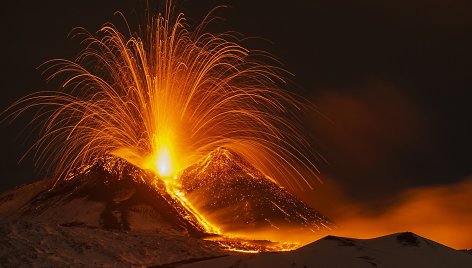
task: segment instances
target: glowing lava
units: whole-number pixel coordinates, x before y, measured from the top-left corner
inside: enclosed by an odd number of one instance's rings
[[[172,180],[165,180],[166,191],[174,200],[178,202],[197,220],[200,225],[207,233],[212,234],[220,234],[221,232],[219,228],[215,225],[208,221],[192,204],[185,196],[183,192],[180,189],[181,185],[177,183],[177,179],[175,178]]]

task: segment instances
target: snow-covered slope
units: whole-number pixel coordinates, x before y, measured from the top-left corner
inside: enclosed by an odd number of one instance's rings
[[[472,254],[450,248],[412,233],[411,232],[393,234],[373,239],[355,239],[331,236],[326,237],[296,250],[288,252],[264,253],[249,255],[229,256],[188,264],[175,266],[181,268],[195,268],[230,267],[261,268],[268,267],[272,268],[311,267],[418,267],[468,268],[472,267]]]
[[[0,195],[0,267],[52,267],[81,266],[92,267],[104,264],[115,267],[146,266],[197,258],[221,255],[225,253],[216,242],[201,239],[205,234],[201,228],[193,222],[191,217],[185,214],[185,210],[164,192],[159,190],[159,185],[152,187],[146,182],[149,178],[145,171],[138,169],[119,159],[110,158],[77,171],[70,180],[61,182],[50,190],[51,181],[44,180],[16,188]]]
[[[0,220],[32,220],[60,225],[79,225],[129,231],[164,231],[172,233],[187,233],[196,237],[204,235],[204,231],[182,206],[170,197],[158,180],[151,174],[130,164],[122,159],[110,156],[79,170],[70,176],[64,181],[59,182],[54,188],[50,189],[50,184],[46,181],[37,182],[31,185],[26,185],[19,189],[2,194],[0,198]]]
[[[215,243],[188,236],[162,232],[128,231],[105,229],[81,225],[59,225],[30,221],[15,221],[6,223],[0,223],[0,267],[131,267],[141,267],[192,259],[227,254]]]

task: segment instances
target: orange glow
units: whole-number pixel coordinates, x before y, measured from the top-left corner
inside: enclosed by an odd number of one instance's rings
[[[211,223],[191,204],[185,196],[180,189],[180,185],[177,182],[177,180],[174,176],[173,180],[165,180],[166,190],[171,196],[174,200],[178,202],[190,212],[204,229],[207,233],[212,234],[220,234],[221,232],[219,228],[215,225]]]
[[[160,175],[166,177],[170,175],[171,175],[172,171],[171,161],[171,157],[168,149],[164,147],[165,148],[161,148],[158,152],[157,158],[155,162],[155,167],[159,174]]]
[[[173,178],[180,170],[180,166],[177,160],[177,156],[175,150],[175,145],[172,141],[169,135],[161,135],[160,137],[155,139],[153,145],[153,151],[147,158],[146,165],[145,163],[144,168],[152,170],[162,178]],[[126,155],[124,158],[126,159]]]
[[[413,188],[402,193],[397,197],[399,201],[381,213],[370,215],[366,213],[367,208],[361,205],[351,205],[350,209],[346,209],[337,218],[338,229],[332,232],[336,235],[358,238],[370,238],[398,232],[410,231],[424,237],[457,249],[472,248],[472,229],[469,224],[472,220],[472,178],[453,184]]]
[[[222,248],[231,251],[246,253],[273,252],[288,251],[294,250],[300,247],[301,245],[297,243],[277,242],[273,242],[265,240],[256,240],[246,239],[236,236],[218,236],[216,237],[212,237],[205,239],[217,242]]]

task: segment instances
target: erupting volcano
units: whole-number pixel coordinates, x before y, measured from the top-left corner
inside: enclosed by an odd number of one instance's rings
[[[201,254],[219,253],[218,249],[249,252],[283,250],[292,249],[300,245],[294,243],[274,242],[246,239],[228,234],[235,228],[241,232],[271,225],[280,223],[296,225],[303,228],[327,229],[331,222],[267,178],[236,154],[225,149],[219,148],[201,161],[183,172],[183,176],[175,179],[171,188],[165,180],[158,179],[154,173],[135,166],[126,161],[115,156],[106,156],[89,165],[76,169],[69,173],[66,179],[58,182],[53,189],[48,188],[46,181],[37,182],[34,193],[28,193],[21,188],[8,194],[0,204],[2,220],[34,222],[39,225],[44,224],[78,228],[112,230],[147,234],[151,237],[160,234],[208,240],[209,251],[197,251]],[[219,189],[220,198],[211,198],[204,193],[187,195],[191,182],[206,180],[204,189],[212,190]],[[198,211],[191,201],[196,195],[217,207],[210,209],[198,206]],[[236,199],[243,200],[244,211],[236,212],[234,207],[229,206],[227,200]],[[208,221],[206,217],[212,210],[221,213],[222,209],[226,214]],[[220,179],[229,184],[238,188],[222,187]],[[229,215],[235,215],[228,221],[222,221]],[[207,170],[197,170],[204,163]],[[26,194],[31,196],[21,201],[21,196]],[[281,213],[282,208],[294,214]],[[199,171],[199,179],[195,177],[195,170]],[[226,172],[222,172],[217,167],[224,168]],[[260,176],[253,182],[255,175]],[[217,176],[216,180],[208,178]]]
[[[58,59],[46,62],[43,67],[47,79],[60,84],[60,90],[52,92],[38,92],[19,100],[7,110],[7,118],[13,119],[27,110],[37,110],[35,122],[42,126],[42,135],[32,147],[39,164],[54,178],[56,184],[72,170],[92,163],[106,155],[113,154],[139,167],[154,172],[160,179],[170,182],[183,170],[201,159],[219,147],[225,147],[245,157],[251,164],[283,185],[292,188],[312,187],[317,178],[312,153],[304,136],[295,111],[300,111],[305,104],[284,88],[287,84],[284,78],[285,71],[269,62],[276,62],[268,55],[258,51],[251,51],[241,46],[237,37],[227,34],[212,34],[203,31],[211,19],[211,15],[197,27],[191,28],[186,24],[183,14],[174,14],[170,5],[165,14],[149,15],[146,24],[139,27],[140,31],[133,33],[121,32],[112,24],[106,24],[94,35],[83,29],[74,29],[73,36],[80,38],[85,48],[74,61]]]
[[[294,112],[303,108],[305,104],[283,88],[286,84],[282,69],[266,62],[274,62],[269,55],[244,48],[236,37],[228,34],[211,34],[203,31],[211,16],[192,29],[186,24],[183,14],[174,14],[169,3],[165,14],[149,15],[146,23],[135,33],[122,33],[113,24],[106,24],[94,35],[83,29],[75,29],[75,36],[81,37],[85,48],[75,61],[53,60],[44,64],[44,72],[48,80],[61,81],[61,90],[53,92],[39,92],[21,99],[10,108],[8,118],[15,118],[28,109],[38,109],[36,120],[43,125],[41,137],[33,146],[38,161],[53,178],[52,189],[35,201],[46,207],[58,191],[71,190],[72,196],[86,192],[89,198],[107,198],[107,192],[114,189],[113,180],[118,180],[117,185],[137,182],[136,191],[150,197],[153,190],[157,195],[151,206],[161,218],[190,233],[202,233],[224,235],[236,231],[243,234],[249,230],[290,226],[308,229],[314,232],[330,228],[330,221],[291,194],[282,187],[293,189],[311,187],[318,178],[311,151],[303,135]],[[103,214],[102,224],[130,228],[130,219],[124,218],[115,223],[112,216]],[[133,212],[121,211],[117,206],[120,217],[129,216]],[[108,200],[107,209],[115,203]]]
[[[164,12],[145,11],[144,22],[134,27],[124,19],[122,28],[107,22],[94,34],[80,27],[72,31],[73,38],[79,38],[83,49],[74,60],[56,59],[48,61],[41,66],[47,81],[59,85],[57,90],[33,93],[13,103],[3,114],[5,120],[14,120],[28,111],[35,114],[31,124],[41,130],[38,137],[26,154],[31,154],[47,178],[3,193],[0,200],[0,266],[17,266],[38,263],[42,266],[93,266],[117,264],[124,266],[162,265],[172,267],[220,257],[224,258],[206,263],[218,267],[220,263],[252,263],[252,260],[232,258],[247,253],[290,251],[287,255],[271,254],[294,267],[295,261],[310,255],[321,247],[356,246],[357,250],[345,254],[360,254],[364,242],[329,236],[315,245],[294,250],[302,246],[300,236],[321,236],[335,227],[335,223],[293,193],[313,188],[319,181],[317,163],[325,159],[311,147],[301,120],[303,111],[313,108],[311,104],[289,90],[288,74],[270,54],[244,47],[244,39],[238,34],[208,32],[207,27],[215,18],[211,12],[202,22],[194,27],[188,24],[183,13],[177,13],[172,1],[167,1]],[[384,239],[388,245],[411,247],[420,245],[425,246],[430,242],[407,232],[395,238]],[[270,266],[275,260],[262,257],[253,260]],[[457,252],[438,246],[438,251],[455,256]],[[369,264],[376,264],[377,260],[361,256]],[[467,258],[459,253],[458,264]]]

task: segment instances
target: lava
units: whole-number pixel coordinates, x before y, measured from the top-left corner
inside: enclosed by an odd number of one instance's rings
[[[266,240],[257,240],[243,239],[239,237],[219,236],[212,237],[206,238],[206,240],[215,241],[220,245],[223,249],[236,252],[247,253],[270,252],[290,251],[298,248],[301,246],[299,243],[289,242],[274,242]]]

